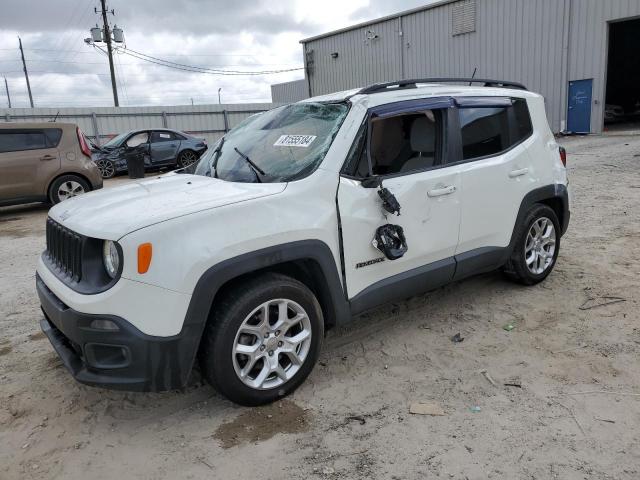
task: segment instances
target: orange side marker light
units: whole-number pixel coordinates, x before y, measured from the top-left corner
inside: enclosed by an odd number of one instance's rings
[[[138,273],[143,274],[147,272],[150,266],[152,258],[152,243],[143,243],[138,246]]]

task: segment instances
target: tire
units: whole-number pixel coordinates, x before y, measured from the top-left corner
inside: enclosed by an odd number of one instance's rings
[[[536,204],[529,211],[515,233],[517,241],[510,258],[504,268],[505,273],[510,279],[525,285],[534,285],[545,279],[554,268],[560,248],[560,228],[558,219],[553,209],[545,205]]]
[[[195,151],[191,150],[183,150],[179,155],[177,161],[178,168],[184,168],[189,166],[197,162],[199,157]]]
[[[51,203],[56,204],[64,200],[87,192],[91,190],[90,186],[86,180],[76,175],[62,175],[54,180],[49,189],[49,196]]]
[[[279,399],[294,391],[309,375],[318,359],[324,332],[324,321],[320,306],[314,295],[303,283],[281,274],[267,273],[241,284],[237,284],[217,300],[203,335],[199,353],[200,366],[204,378],[220,393],[235,403],[247,406],[255,406],[269,403]],[[286,319],[290,326],[277,328],[281,323],[282,311],[287,312]],[[252,350],[253,359],[237,350]],[[280,304],[286,302],[286,310],[280,309]],[[269,312],[264,324],[264,311]],[[293,340],[304,338],[298,344]]]
[[[114,162],[110,160],[102,158],[97,160],[94,162],[98,168],[100,172],[103,179],[109,179],[114,177],[116,173],[116,168]]]

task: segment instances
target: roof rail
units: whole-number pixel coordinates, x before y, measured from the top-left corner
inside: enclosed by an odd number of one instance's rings
[[[467,78],[446,78],[409,79],[391,82],[373,84],[363,88],[356,93],[361,94],[369,94],[387,91],[389,87],[394,87],[399,89],[406,88],[416,88],[418,83],[467,83],[470,85],[474,83],[480,83],[487,87],[495,87],[512,88],[526,90],[528,89],[522,84],[517,82],[489,79]]]

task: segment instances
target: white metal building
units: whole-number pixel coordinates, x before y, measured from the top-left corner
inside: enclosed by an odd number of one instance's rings
[[[640,113],[640,0],[445,0],[422,7],[302,40],[305,65],[306,94],[312,96],[391,80],[432,77],[472,77],[519,81],[545,97],[550,123],[554,131],[599,132],[603,129],[605,104],[620,105],[626,114]],[[288,98],[282,93],[277,101],[294,101],[300,98]]]

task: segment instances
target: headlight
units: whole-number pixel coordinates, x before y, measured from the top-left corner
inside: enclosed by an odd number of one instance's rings
[[[106,271],[111,278],[115,278],[118,273],[120,266],[120,261],[121,261],[118,249],[115,242],[109,240],[105,240],[103,246],[103,263]]]

